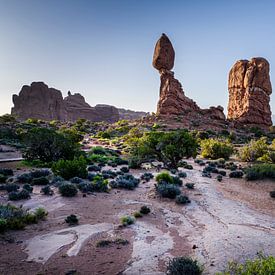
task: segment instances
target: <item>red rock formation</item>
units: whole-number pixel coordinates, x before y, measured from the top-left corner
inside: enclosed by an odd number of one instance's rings
[[[207,123],[211,122],[211,120],[220,120],[225,121],[225,116],[223,112],[223,108],[220,106],[216,107],[212,107],[209,109],[202,109],[191,99],[186,96],[185,95],[181,84],[178,80],[174,78],[174,74],[171,70],[174,64],[175,54],[173,47],[168,37],[164,34],[162,34],[161,38],[157,41],[153,57],[153,66],[159,71],[160,75],[161,84],[160,85],[160,92],[159,99],[157,107],[157,116],[179,116],[184,115],[184,118],[189,120],[189,122],[196,121],[199,123],[207,120]]]
[[[42,82],[33,82],[30,86],[24,85],[18,95],[13,95],[13,100],[14,106],[12,109],[11,113],[16,116],[21,120],[25,120],[29,118],[35,118],[45,120],[75,121],[80,118],[83,118],[92,121],[100,121],[115,122],[119,120],[119,114],[118,109],[113,106],[105,105],[96,105],[95,107],[91,107],[88,103],[85,102],[85,98],[80,94],[72,94],[68,91],[68,96],[63,99],[61,91],[51,88]]]
[[[267,60],[263,58],[252,58],[251,61],[245,60],[240,60],[236,62],[230,71],[228,83],[229,94],[228,113],[228,119],[240,125],[249,124],[261,127],[272,126],[271,113],[269,103],[272,90],[269,73],[269,64]]]

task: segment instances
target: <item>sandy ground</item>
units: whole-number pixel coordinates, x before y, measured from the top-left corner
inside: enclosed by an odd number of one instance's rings
[[[194,169],[186,171],[188,175],[184,182],[195,182],[195,190],[189,190],[183,186],[182,191],[188,195],[191,200],[190,204],[184,206],[175,204],[173,200],[157,198],[154,191],[154,179],[147,183],[141,183],[134,191],[113,189],[110,193],[97,193],[84,197],[79,193],[75,198],[62,198],[56,191],[54,196],[50,197],[39,194],[40,188],[35,188],[35,193],[30,200],[17,202],[28,208],[34,209],[39,206],[45,207],[49,212],[47,220],[28,226],[25,230],[8,232],[0,238],[0,274],[138,274],[165,274],[165,265],[170,257],[188,255],[196,258],[204,264],[205,270],[204,274],[212,274],[223,269],[228,260],[240,260],[252,257],[259,251],[275,255],[275,200],[270,198],[268,192],[275,189],[275,182],[247,182],[243,179],[232,179],[226,178],[220,183],[213,179],[201,177],[201,167],[194,165]],[[148,205],[151,209],[151,213],[137,220],[135,224],[125,228],[118,227],[120,217],[138,210],[143,205]],[[113,244],[107,247],[96,247],[97,240],[113,239],[120,238],[130,241],[128,245],[119,245]],[[75,213],[79,218],[79,226],[70,227],[64,222],[65,216]],[[145,170],[131,170],[135,176],[140,176]],[[1,194],[0,203],[6,202],[6,195]]]

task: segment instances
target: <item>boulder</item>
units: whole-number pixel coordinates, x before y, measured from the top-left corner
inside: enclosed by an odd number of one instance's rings
[[[235,63],[229,73],[228,87],[229,93],[228,114],[227,118],[232,121],[237,125],[243,125],[247,124],[254,125],[261,127],[267,127],[272,125],[270,105],[270,97],[272,90],[269,73],[269,64],[266,59],[258,57],[259,58],[252,58],[250,61],[246,60],[240,60]]]
[[[163,70],[161,69],[170,70],[172,69],[174,65],[175,53],[172,44],[167,36],[163,33],[159,40],[156,42],[153,58],[153,66],[158,70]]]

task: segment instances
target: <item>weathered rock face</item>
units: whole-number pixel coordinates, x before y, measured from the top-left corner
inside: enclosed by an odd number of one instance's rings
[[[12,109],[11,114],[18,116],[20,119],[24,120],[30,118],[37,118],[45,120],[55,120],[53,119],[61,120],[64,118],[65,112],[63,99],[62,94],[60,91],[53,88],[49,88],[47,85],[42,82],[33,82],[30,86],[26,85],[23,86],[19,94],[20,95],[13,95],[13,100],[14,106]]]
[[[230,71],[228,83],[229,94],[228,113],[228,119],[233,121],[237,124],[250,124],[264,127],[272,125],[270,105],[269,105],[272,88],[269,73],[269,64],[267,60],[263,58],[252,58],[251,61],[245,60],[241,60],[236,62]]]
[[[160,95],[157,107],[157,115],[179,115],[187,113],[185,112],[199,111],[200,109],[196,103],[191,99],[185,96],[181,84],[178,80],[174,78],[174,72],[163,69],[160,72],[161,85],[160,86]]]
[[[46,120],[77,121],[77,119],[82,118],[92,121],[100,121],[115,122],[119,120],[119,114],[118,109],[113,106],[105,105],[99,105],[92,107],[86,102],[84,97],[80,94],[72,94],[68,91],[68,96],[63,99],[61,91],[51,88],[42,82],[33,82],[30,86],[24,85],[18,95],[13,95],[13,100],[14,106],[11,112],[12,114],[17,116],[21,121],[30,118],[34,118]]]
[[[216,107],[212,107],[209,109],[202,109],[191,99],[186,96],[185,95],[181,84],[178,80],[174,78],[174,74],[171,70],[174,64],[175,54],[173,47],[170,41],[166,35],[162,34],[161,38],[157,42],[155,47],[155,51],[153,57],[153,66],[159,71],[160,75],[161,84],[160,85],[160,92],[159,99],[157,107],[157,116],[180,116],[187,121],[191,123],[194,121],[200,123],[203,121],[208,123],[214,120],[225,121],[225,116],[223,112],[223,108],[220,106]]]
[[[150,113],[149,112],[137,111],[130,110],[128,109],[118,108],[119,112],[120,121],[121,120],[133,120],[142,118],[150,115]]]
[[[170,70],[172,69],[174,65],[175,53],[172,44],[169,39],[165,34],[162,34],[161,38],[157,41],[154,52],[153,59],[153,66],[158,70],[163,70],[161,69]]]

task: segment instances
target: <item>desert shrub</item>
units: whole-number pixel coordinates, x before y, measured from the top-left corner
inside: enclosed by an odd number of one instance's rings
[[[2,174],[0,174],[0,183],[6,183],[7,177]]]
[[[30,173],[24,173],[22,174],[17,176],[17,181],[20,183],[31,183],[32,179],[33,179]]]
[[[49,184],[49,180],[45,177],[41,177],[37,178],[33,178],[31,182],[32,185],[47,185]]]
[[[72,177],[74,178],[70,179],[70,182],[75,184],[79,184],[79,183],[83,182],[83,179],[78,177]]]
[[[133,214],[133,215],[135,218],[139,218],[143,217],[142,213],[139,211],[135,211]]]
[[[42,212],[37,209],[34,213],[30,213],[20,207],[19,209],[18,207],[8,204],[6,205],[0,205],[0,232],[7,231],[5,230],[12,229],[23,229],[27,224],[39,222],[37,221],[41,219],[44,218],[47,212],[43,209],[44,213],[44,215],[42,218],[41,213]]]
[[[186,178],[187,177],[187,173],[185,172],[179,172],[178,175],[180,178]]]
[[[9,193],[9,197],[8,195],[9,200],[15,201],[17,200],[28,199],[30,198],[30,194],[29,191],[25,190],[27,189],[22,189],[21,191],[17,192],[18,191],[13,191]]]
[[[70,226],[78,224],[79,221],[76,215],[72,214],[68,216],[67,216],[65,220],[65,222],[69,224]]]
[[[33,178],[37,178],[46,177],[50,175],[50,171],[47,169],[41,169],[37,170],[30,172],[30,176]]]
[[[188,164],[183,167],[184,168],[190,170],[194,169],[192,168],[194,167],[190,164]]]
[[[176,174],[177,173],[177,169],[172,169],[174,168],[170,169],[170,173],[172,174]]]
[[[182,186],[183,183],[181,179],[179,178],[181,177],[175,176],[171,177],[173,178],[173,184],[175,184],[179,186]]]
[[[186,204],[191,202],[187,196],[183,195],[178,195],[176,198],[176,203],[179,204]]]
[[[226,171],[222,170],[219,170],[218,173],[222,176],[226,176]]]
[[[197,261],[192,259],[188,257],[178,257],[170,260],[167,267],[167,274],[170,275],[201,275],[203,271],[202,267],[199,265]]]
[[[80,154],[79,145],[69,138],[62,134],[58,133],[54,129],[40,128],[34,128],[29,131],[24,139],[24,141],[26,148],[23,155],[28,160],[39,160],[43,162],[50,162],[57,161],[60,159],[72,159]]]
[[[169,183],[173,183],[173,177],[167,172],[162,172],[160,173],[156,176],[156,180],[158,183],[163,182]]]
[[[54,176],[52,180],[51,179],[51,184],[57,187],[64,182],[64,179],[62,177],[58,176]]]
[[[127,167],[121,167],[120,170],[121,171],[124,173],[128,173],[129,172],[129,168]]]
[[[181,193],[181,192],[178,186],[173,184],[163,183],[158,183],[160,184],[156,184],[155,187],[157,192],[160,196],[173,199],[178,195]]]
[[[32,193],[33,189],[33,187],[29,184],[24,184],[23,187],[23,189],[27,190],[28,192]]]
[[[193,183],[186,183],[185,186],[189,189],[194,189],[194,185],[196,184]]]
[[[215,178],[220,182],[221,182],[223,178],[222,175],[219,175]]]
[[[36,209],[34,213],[36,217],[40,220],[45,218],[48,214],[48,213],[44,208],[40,207]]]
[[[164,163],[167,167],[172,168],[176,168],[179,161],[185,157],[194,157],[197,155],[197,151],[198,145],[195,138],[191,134],[185,130],[178,130],[180,131],[167,132],[163,132],[153,131],[145,134],[140,138],[136,138],[129,141],[130,151],[131,155],[141,162],[150,160],[155,159]]]
[[[121,224],[124,226],[130,225],[135,223],[135,218],[131,216],[128,215],[126,216],[121,217],[120,222],[121,220]]]
[[[142,176],[141,174],[141,178],[140,176],[141,180],[146,180],[144,181],[148,182],[152,179],[154,178],[153,174],[149,172],[145,172]]]
[[[13,176],[13,174],[14,174],[12,169],[6,168],[0,168],[0,174],[4,175],[5,176]]]
[[[275,191],[271,191],[270,193],[270,197],[275,198]]]
[[[88,171],[97,172],[101,171],[101,167],[96,165],[89,165],[88,167]]]
[[[131,190],[135,189],[138,185],[139,183],[139,179],[135,178],[133,175],[129,174],[125,174],[125,175],[118,176],[116,180],[110,182],[110,186],[113,188],[122,188]]]
[[[237,170],[238,166],[232,162],[227,163],[225,164],[225,168],[230,170],[233,171]]]
[[[99,175],[95,176],[91,184],[91,188],[92,188],[91,192],[107,192],[108,190],[108,181],[105,179],[104,179],[102,175]]]
[[[40,192],[45,195],[50,195],[51,197],[54,193],[52,189],[51,189],[49,185],[45,185],[47,186],[42,187]]]
[[[258,254],[258,255],[255,259],[251,260],[247,260],[242,264],[236,262],[232,262],[228,263],[228,265],[225,271],[220,273],[217,273],[217,275],[252,275],[257,274],[268,275],[275,274],[275,257],[273,256],[265,256],[261,254]]]
[[[136,156],[131,156],[129,160],[129,168],[133,169],[137,169],[140,168],[141,165],[143,161],[144,160]]]
[[[228,159],[233,153],[233,146],[227,141],[223,141],[210,138],[212,139],[202,140],[201,143],[201,155],[206,158],[215,159],[221,158]]]
[[[255,161],[259,158],[267,154],[269,149],[268,147],[267,140],[265,137],[263,137],[257,140],[252,140],[246,145],[241,148],[240,147],[239,153],[240,159],[243,161],[251,162]]]
[[[8,193],[16,191],[20,188],[20,186],[16,184],[10,183],[11,184],[6,184],[5,187],[5,189]]]
[[[242,178],[244,173],[241,171],[233,171],[229,173],[229,177],[232,178]]]
[[[141,207],[139,213],[140,211],[140,213],[145,215],[150,213],[151,211],[149,207],[145,205]]]
[[[78,158],[76,158],[72,160],[60,160],[57,162],[53,164],[52,169],[55,175],[58,175],[62,177],[67,180],[68,180],[74,177],[87,178],[88,173],[86,167],[86,162],[85,157],[81,156]]]
[[[246,175],[245,176],[247,180],[253,180],[269,178],[271,179],[275,179],[275,164],[257,164],[250,167],[245,170]]]
[[[62,196],[68,197],[72,197],[76,195],[77,193],[77,189],[75,185],[74,184],[66,183],[62,183],[59,187],[59,192],[60,192]]]
[[[103,170],[102,173],[103,178],[106,179],[110,179],[108,178],[114,179],[117,175],[117,173],[111,170]]]
[[[202,177],[212,178],[211,173],[206,171],[203,171],[202,173]]]

